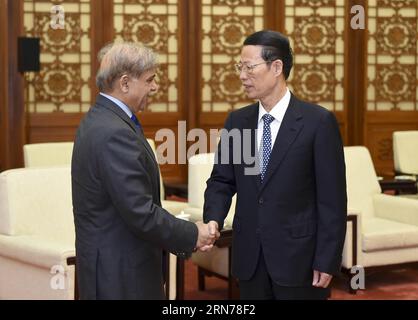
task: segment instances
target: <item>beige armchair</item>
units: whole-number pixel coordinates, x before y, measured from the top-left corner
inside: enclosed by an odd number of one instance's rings
[[[75,237],[71,196],[71,176],[69,167],[55,168],[24,168],[5,171],[0,174],[0,299],[74,299],[74,266],[69,264],[67,259],[75,255]]]
[[[169,200],[165,200],[165,190],[162,176],[160,171],[160,197],[162,205],[162,207],[174,215],[178,215],[179,214],[188,206],[187,203],[178,201]],[[151,147],[154,152],[156,159],[158,159],[155,142],[151,139],[147,139],[147,140]]]
[[[28,144],[24,145],[24,163],[26,168],[40,167],[67,166],[71,165],[71,161],[73,148],[73,142],[51,142],[45,143]],[[180,214],[183,209],[188,205],[182,202],[176,201],[165,200],[164,184],[160,172],[160,188],[161,192],[160,194],[162,205],[166,210],[175,215]],[[152,139],[147,139],[148,142],[153,150],[156,157],[157,157],[155,143]]]
[[[205,153],[190,157],[188,169],[188,207],[184,209],[184,213],[190,215],[191,220],[203,220],[204,192],[206,188],[206,182],[212,171],[214,160],[214,153]],[[230,247],[220,248],[215,246],[210,252],[204,253],[198,251],[193,254],[191,259],[198,267],[198,285],[200,290],[205,290],[205,276],[216,276],[222,279],[229,281],[229,293],[231,296],[231,287],[233,279],[230,272],[230,258],[229,253]],[[229,213],[225,221],[225,228],[231,227],[235,211],[235,205],[236,201],[234,196]]]
[[[393,134],[393,151],[395,171],[397,173],[405,175],[410,175],[416,177],[418,176],[418,130],[414,131],[395,131]]]
[[[344,147],[346,168],[348,203],[348,223],[342,263],[343,271],[349,275],[350,268],[356,265],[364,267],[367,273],[380,266],[395,266],[399,264],[418,262],[418,201],[400,197],[382,194],[370,154],[366,147]]]
[[[73,146],[73,142],[49,142],[47,143],[41,143],[27,144],[23,146],[24,156],[24,165],[26,168],[41,167],[63,166],[70,165],[72,156]]]
[[[73,146],[73,142],[54,142],[52,143],[46,143],[28,144],[24,146],[24,159],[25,167],[30,168],[45,168],[49,167],[50,168],[65,165],[69,167],[71,162]],[[161,174],[160,172],[160,194],[162,206],[168,211],[174,215],[179,215],[187,205],[187,203],[175,201],[165,200],[164,186]],[[176,299],[176,256],[170,254],[168,269],[169,278],[168,285],[168,293],[167,297],[170,299]],[[156,155],[156,150],[154,141],[151,139],[147,139],[151,147]],[[76,261],[69,259],[74,263]],[[70,205],[71,203],[71,196],[70,198]],[[41,198],[39,201],[43,201]]]
[[[177,299],[177,263],[177,258],[174,254],[169,254],[168,270],[167,272],[168,276],[168,280],[166,284],[167,297],[169,300],[173,300]],[[160,173],[160,196],[162,207],[172,214],[177,216],[182,214],[184,209],[189,205],[184,202],[175,201],[169,200],[165,200],[165,190],[161,172]],[[154,152],[155,157],[158,161],[158,156],[156,151],[156,147],[155,143],[153,139],[146,139]]]

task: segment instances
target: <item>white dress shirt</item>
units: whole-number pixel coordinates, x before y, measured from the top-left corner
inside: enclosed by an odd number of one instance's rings
[[[107,98],[113,102],[117,105],[127,114],[129,118],[131,118],[133,113],[132,112],[129,108],[128,106],[118,99],[114,97],[101,92],[100,91],[100,95],[101,95]]]
[[[272,151],[279,130],[282,122],[290,101],[291,95],[288,87],[285,94],[281,100],[275,105],[269,113],[275,120],[271,122],[270,126],[271,130],[272,146]],[[263,118],[262,120],[263,115],[267,113],[262,104],[260,100],[259,105],[259,111],[257,131],[257,143],[258,149],[261,155],[261,141],[263,133],[263,127],[264,123]]]

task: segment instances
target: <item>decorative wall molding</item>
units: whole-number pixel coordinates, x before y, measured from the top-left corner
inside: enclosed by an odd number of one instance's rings
[[[42,0],[1,0],[0,38],[5,45],[0,48],[2,73],[0,117],[0,170],[22,165],[22,144],[32,142],[72,140],[80,119],[94,101],[97,91],[94,82],[98,65],[96,54],[104,44],[116,38],[136,41],[140,39],[160,53],[161,65],[159,73],[160,91],[153,99],[150,110],[140,115],[146,133],[150,138],[161,127],[176,128],[178,120],[187,120],[188,129],[199,127],[208,130],[222,127],[228,112],[250,103],[243,93],[239,79],[233,69],[234,62],[239,58],[242,42],[247,35],[256,30],[267,28],[287,33],[291,39],[296,57],[289,84],[295,94],[308,101],[315,102],[335,112],[346,145],[363,144],[370,149],[377,171],[387,173],[393,170],[391,155],[391,135],[394,130],[418,129],[417,51],[418,0],[393,1],[385,0],[87,0],[58,0],[53,3],[65,6],[66,28],[56,32],[48,27],[51,2]],[[25,74],[26,89],[23,93],[23,78],[15,68],[17,64],[16,38],[23,35],[41,37],[41,72],[37,74]],[[350,26],[350,8],[354,5],[364,6],[366,14],[366,30],[353,30]],[[164,178],[185,182],[187,175],[186,166],[162,166]]]

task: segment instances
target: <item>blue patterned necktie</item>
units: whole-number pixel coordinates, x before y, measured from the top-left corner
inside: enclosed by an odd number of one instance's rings
[[[140,123],[135,114],[132,114],[131,119],[135,124],[136,127],[141,131],[142,131],[142,128]]]
[[[262,149],[262,154],[261,175],[261,182],[263,182],[265,176],[271,153],[272,145],[271,129],[270,124],[274,121],[274,117],[269,114],[266,114],[262,116],[263,122],[263,126],[262,143],[261,141]]]

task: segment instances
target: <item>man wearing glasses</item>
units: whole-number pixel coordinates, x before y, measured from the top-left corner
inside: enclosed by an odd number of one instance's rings
[[[329,285],[333,275],[339,272],[346,229],[346,205],[347,201],[343,147],[337,121],[333,113],[320,106],[300,100],[289,91],[286,83],[293,64],[292,51],[288,39],[282,34],[272,31],[260,31],[249,36],[244,42],[240,61],[236,67],[246,93],[256,103],[230,113],[225,123],[225,130],[237,129],[241,132],[245,129],[251,129],[252,142],[244,141],[242,150],[237,151],[229,138],[227,142],[221,140],[217,153],[217,159],[231,159],[231,161],[215,163],[205,191],[204,221],[215,225],[221,230],[231,203],[232,196],[237,193],[237,203],[233,226],[232,263],[232,273],[239,281],[241,299],[327,299],[330,295]],[[248,175],[246,162],[232,163],[234,151],[244,156],[245,148],[251,148],[259,160],[255,165],[259,166],[258,174]]]

